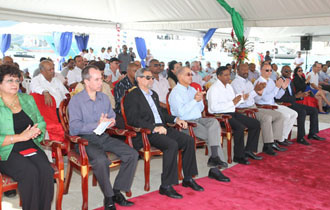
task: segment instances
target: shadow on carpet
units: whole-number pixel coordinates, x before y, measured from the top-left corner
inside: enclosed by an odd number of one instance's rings
[[[320,132],[319,136],[327,138],[327,141],[317,141],[311,140],[312,146],[306,146],[295,143],[288,147],[288,151],[284,152],[278,152],[278,156],[270,156],[263,154],[264,159],[260,161],[251,160],[251,165],[237,165],[223,171],[225,175],[230,177],[231,182],[224,183],[213,180],[206,177],[197,179],[197,183],[205,188],[205,192],[195,192],[189,188],[185,188],[179,185],[173,187],[185,197],[179,200],[166,197],[161,195],[156,191],[130,199],[136,204],[131,207],[123,207],[116,205],[117,209],[136,210],[149,210],[153,209],[162,210],[185,210],[190,209],[209,210],[214,209],[233,210],[254,209],[252,210],[281,209],[299,210],[304,209],[330,209],[330,128]],[[102,207],[94,210],[102,210]]]

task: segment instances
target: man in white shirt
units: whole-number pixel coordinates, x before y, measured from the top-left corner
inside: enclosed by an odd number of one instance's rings
[[[297,53],[297,57],[295,58],[294,63],[295,67],[302,67],[303,63],[304,65],[304,60],[301,56],[301,52],[299,50]]]
[[[192,77],[192,82],[198,83],[202,87],[213,77],[210,75],[208,75],[203,78],[200,76],[198,72],[200,71],[200,67],[199,62],[195,61],[193,61],[191,65],[193,66],[191,68],[193,76]]]
[[[99,53],[97,57],[98,61],[104,61],[106,58],[105,48],[103,47],[102,47],[100,52]]]
[[[279,151],[285,151],[288,149],[279,147],[273,140],[282,138],[283,130],[284,118],[281,113],[275,110],[267,109],[258,109],[258,112],[255,113],[256,117],[259,121],[261,125],[263,142],[264,142],[263,152],[270,155],[276,155],[273,148]],[[261,95],[267,83],[258,83],[254,86],[248,79],[249,68],[247,64],[242,64],[238,66],[238,74],[231,84],[236,94],[242,94],[246,93],[250,95],[245,101],[237,107],[244,108],[256,108],[255,103],[255,99],[254,99],[257,95]]]
[[[62,100],[66,98],[65,94],[69,92],[68,91],[60,80],[55,77],[54,65],[53,62],[49,61],[50,60],[46,60],[41,62],[39,66],[40,70],[40,74],[32,79],[30,86],[31,87],[31,91],[32,93],[36,93],[44,95],[46,105],[51,106],[53,105],[51,96],[53,96],[56,102],[56,106],[58,110],[60,104]]]
[[[153,90],[157,93],[159,97],[160,107],[161,107],[166,110],[166,97],[170,87],[167,79],[163,77],[160,73],[162,72],[159,61],[156,59],[152,59],[149,64],[149,68],[154,78],[155,78],[154,81],[152,89]]]
[[[254,152],[257,152],[259,135],[260,133],[260,124],[258,120],[248,117],[245,115],[235,112],[235,107],[237,106],[249,97],[249,94],[244,93],[236,96],[233,89],[229,83],[230,81],[230,70],[228,69],[219,68],[216,73],[218,79],[210,88],[207,93],[206,97],[208,101],[208,111],[213,114],[220,113],[230,114],[232,118],[228,120],[233,130],[234,142],[234,156],[233,161],[242,164],[250,164],[247,157],[257,160],[261,160],[262,157],[255,155]],[[248,128],[248,135],[247,144],[244,148],[244,132],[245,128]]]
[[[126,76],[121,74],[119,68],[120,60],[114,57],[109,60],[110,64],[109,68],[110,68],[109,70],[105,70],[104,75],[109,77],[108,78],[112,83],[118,80],[120,80],[124,78]]]
[[[81,74],[82,70],[85,66],[84,61],[82,56],[78,55],[74,57],[75,65],[76,65],[74,69],[69,71],[67,75],[68,83],[69,86],[71,87],[75,87],[75,85],[82,81],[82,77]]]
[[[62,69],[61,74],[64,76],[62,77],[67,77],[67,75],[69,71],[74,69],[75,65],[75,64],[74,60],[70,58],[69,60],[68,58],[67,65]]]
[[[292,129],[295,122],[298,116],[297,112],[285,106],[276,104],[275,103],[274,97],[280,97],[285,94],[285,90],[291,81],[288,79],[284,81],[281,77],[275,82],[270,78],[272,71],[271,65],[267,63],[263,63],[261,66],[261,75],[255,82],[255,84],[262,82],[266,82],[266,86],[261,96],[257,95],[255,98],[256,104],[269,105],[275,105],[279,108],[275,111],[281,112],[284,118],[285,118],[283,128],[283,134],[281,139],[278,139],[278,143],[281,145],[286,146],[290,145],[290,143],[287,139],[289,134]]]

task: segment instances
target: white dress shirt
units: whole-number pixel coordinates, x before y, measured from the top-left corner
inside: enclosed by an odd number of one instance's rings
[[[252,82],[247,79],[245,79],[242,77],[238,75],[237,75],[235,79],[232,81],[231,85],[233,88],[236,95],[239,94],[247,94],[248,92],[249,96],[248,99],[244,100],[245,101],[238,106],[238,107],[243,108],[250,107],[254,105],[255,105],[255,99],[254,99],[258,94],[254,91],[254,87],[252,83]]]
[[[253,83],[256,84],[259,82],[266,82],[266,86],[264,90],[263,89],[263,93],[260,97],[258,94],[255,98],[256,103],[260,104],[269,105],[276,105],[275,102],[274,97],[279,98],[281,98],[285,93],[285,91],[281,88],[276,87],[275,82],[271,79],[270,78],[267,80],[261,76]]]
[[[235,106],[233,100],[235,98],[235,94],[233,89],[231,85],[227,84],[226,86],[218,79],[209,89],[207,93],[206,97],[208,101],[208,109],[209,113],[228,113],[235,112]]]
[[[30,85],[31,89],[31,92],[34,93],[42,94],[44,90],[45,91],[48,91],[54,98],[56,102],[56,107],[58,108],[62,100],[66,98],[65,94],[70,92],[68,92],[68,91],[63,84],[58,78],[54,77],[52,79],[50,83],[47,79],[46,81],[45,77],[41,74],[39,74],[39,75],[33,78]]]
[[[114,74],[113,71],[110,69],[106,71],[105,70],[104,75],[107,76],[112,75],[112,79],[111,82],[114,82],[118,80],[121,75],[120,71],[121,70],[117,69]]]
[[[318,73],[314,73],[313,70],[311,73],[310,71],[307,75],[307,77],[310,77],[310,83],[315,85],[318,86],[319,84],[319,75]],[[313,89],[313,88],[311,85],[310,87]]]
[[[157,93],[159,97],[159,101],[166,104],[166,98],[167,94],[169,91],[170,86],[167,79],[165,78],[160,74],[159,75],[159,79],[158,81],[155,77],[152,89],[153,90]]]
[[[205,82],[201,76],[199,75],[201,74],[195,73],[193,70],[192,72],[193,76],[192,77],[192,82],[194,82],[200,84],[202,88],[204,86]]]
[[[78,83],[82,81],[82,70],[78,67],[76,66],[74,69],[69,71],[67,75],[68,83],[68,85],[70,85],[77,82]]]

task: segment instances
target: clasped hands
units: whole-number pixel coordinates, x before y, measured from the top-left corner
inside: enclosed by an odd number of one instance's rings
[[[38,124],[37,123],[32,126],[30,125],[20,134],[20,138],[21,137],[23,141],[27,141],[31,139],[35,139],[37,137],[41,134],[41,130],[38,128]]]

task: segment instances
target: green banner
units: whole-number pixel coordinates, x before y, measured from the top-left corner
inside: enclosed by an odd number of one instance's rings
[[[230,7],[226,1],[224,0],[217,0],[218,2],[231,16],[233,28],[235,32],[237,38],[239,42],[243,42],[244,36],[244,22],[241,16],[238,12],[236,12],[234,8]]]

